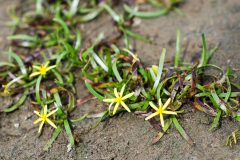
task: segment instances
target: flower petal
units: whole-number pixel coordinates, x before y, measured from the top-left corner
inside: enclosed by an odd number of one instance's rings
[[[116,97],[119,97],[117,90],[117,88],[114,88],[114,93]]]
[[[40,122],[41,120],[42,122],[42,118],[38,118],[35,122],[34,120],[34,124],[36,124]]]
[[[47,71],[48,71],[56,67],[56,65],[52,65],[54,66],[47,67],[46,70]]]
[[[160,97],[159,100],[159,106],[161,106],[162,108],[163,105]]]
[[[126,104],[122,101],[121,104],[128,112],[132,112],[131,111]]]
[[[42,121],[42,122],[39,126],[38,134],[39,133],[41,133],[42,128],[44,124],[44,121]]]
[[[40,75],[40,72],[33,72],[32,75],[31,73],[29,77],[31,78],[35,76]]]
[[[135,94],[135,92],[131,92],[133,93],[130,93],[126,95],[121,99],[124,100],[128,98],[129,98]]]
[[[54,110],[47,114],[47,118],[48,117],[55,113],[56,111],[57,113],[58,108]]]
[[[126,84],[125,86],[125,83],[121,89],[120,94],[121,98],[124,92]]]
[[[47,107],[47,105],[44,105],[43,110],[43,114],[46,115],[47,115],[47,110],[48,112]]]
[[[162,114],[160,114],[160,122],[162,127],[164,127],[164,119]]]
[[[38,111],[34,111],[34,113],[38,115],[40,117],[41,117],[40,113]]]
[[[158,108],[152,103],[154,102],[149,102],[149,104],[154,110],[158,111]]]
[[[41,67],[39,66],[33,65],[32,67],[35,69],[40,70]]]
[[[177,115],[177,113],[172,111],[163,111],[164,115],[165,114]]]
[[[51,120],[47,118],[46,120],[48,124],[49,123],[52,127],[57,128],[57,127]]]
[[[115,115],[117,110],[119,106],[119,103],[116,103],[116,104],[113,111],[113,115]]]
[[[43,66],[46,68],[47,68],[50,62],[51,61],[47,61]]]
[[[158,115],[160,113],[156,112],[154,113],[153,113],[144,119],[147,120],[148,120]]]
[[[169,98],[165,103],[163,106],[163,110],[165,110],[167,108],[171,101],[171,98]]]
[[[112,99],[103,99],[103,102],[115,102],[115,98],[110,98]]]

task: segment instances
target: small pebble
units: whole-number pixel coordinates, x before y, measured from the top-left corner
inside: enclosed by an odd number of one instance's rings
[[[33,116],[33,114],[32,113],[28,113],[24,118],[24,120],[27,120]]]
[[[14,126],[15,128],[19,128],[20,124],[19,123],[15,123]]]
[[[134,21],[133,26],[139,26],[141,24],[142,20],[139,18],[134,18]]]
[[[67,145],[67,152],[70,152],[72,149],[72,147],[70,143]]]

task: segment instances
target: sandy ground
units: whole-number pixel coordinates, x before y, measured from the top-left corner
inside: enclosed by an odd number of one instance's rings
[[[0,6],[0,29],[1,27],[0,34],[0,60],[6,60],[7,55],[3,53],[4,49],[6,49],[7,45],[7,41],[6,37],[10,34],[11,34],[11,29],[6,25],[7,21],[9,21],[10,20],[8,14],[7,14],[9,9],[12,8],[12,7],[17,5],[19,0],[9,0],[11,1],[0,0],[1,5]]]
[[[122,114],[118,116],[100,124],[97,128],[89,130],[90,126],[94,124],[94,120],[87,120],[80,124],[74,125],[74,134],[79,142],[75,150],[67,152],[67,138],[65,134],[61,134],[49,152],[43,152],[43,147],[50,137],[53,130],[50,128],[45,128],[43,134],[37,138],[37,127],[32,124],[33,120],[37,118],[33,114],[33,108],[27,104],[15,112],[7,115],[2,113],[0,117],[0,159],[57,159],[122,160],[143,160],[147,159],[151,160],[180,159],[198,159],[202,160],[213,159],[228,159],[233,160],[240,158],[239,145],[231,148],[225,146],[225,139],[238,125],[229,119],[223,119],[221,128],[215,131],[209,131],[212,119],[194,109],[186,109],[186,114],[179,116],[180,121],[182,125],[195,142],[195,146],[190,146],[178,133],[173,126],[162,140],[155,145],[151,145],[151,141],[156,136],[156,131],[144,119],[132,114]],[[174,53],[175,45],[175,37],[176,29],[181,29],[183,39],[182,48],[185,52],[187,61],[200,54],[201,36],[202,31],[206,34],[207,42],[212,46],[219,44],[219,49],[213,58],[212,63],[225,67],[229,65],[239,69],[240,49],[240,0],[188,0],[179,8],[184,12],[185,16],[180,16],[173,12],[167,16],[151,20],[141,20],[140,24],[133,29],[153,39],[157,43],[153,44],[148,44],[138,41],[134,42],[137,52],[145,64],[157,64],[161,49],[167,47],[167,60],[171,60]],[[115,34],[115,30],[110,28],[112,23],[109,17],[104,16],[84,27],[86,34],[93,39],[98,33],[103,32],[110,36]],[[73,116],[76,117],[80,116],[87,112],[93,113],[104,105],[96,101],[92,101],[77,109]],[[86,91],[80,80],[77,85],[79,98],[87,95]],[[13,101],[12,99],[0,99],[3,103],[2,108]],[[0,10],[0,20],[5,12],[5,8],[2,4]],[[8,33],[0,31],[1,39]]]

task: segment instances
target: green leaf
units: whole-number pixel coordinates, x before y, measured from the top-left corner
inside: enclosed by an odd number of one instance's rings
[[[81,33],[78,29],[77,31],[76,34],[77,32],[76,38],[75,47],[74,47],[76,51],[79,51],[80,47],[81,49],[81,44],[82,40]]]
[[[181,36],[181,33],[178,29],[177,31],[176,38],[177,36],[176,41],[176,50],[174,62],[174,67],[177,68],[180,62],[180,50],[181,44],[180,40]]]
[[[38,103],[39,104],[43,104],[42,100],[41,99],[40,92],[40,88],[42,77],[43,76],[39,76],[36,83],[35,91],[36,99]]]
[[[42,15],[43,13],[43,5],[42,7],[43,0],[36,0],[36,14],[38,15]]]
[[[2,112],[6,112],[7,113],[15,111],[17,109],[22,105],[24,105],[22,104],[26,101],[27,97],[28,90],[25,90],[25,91],[18,101],[16,102],[18,103],[16,103],[10,107],[7,108],[2,110]]]
[[[98,55],[93,51],[91,53],[94,59],[99,65],[100,66],[102,67],[104,71],[108,72],[108,67],[106,65]]]
[[[216,107],[221,108],[225,113],[229,112],[227,110],[227,108],[225,104],[218,96],[214,88],[211,90],[211,94],[213,99],[211,99],[215,101],[213,103],[217,105]]]
[[[60,24],[62,27],[64,31],[65,38],[68,39],[70,36],[70,31],[67,25],[63,19],[59,16],[56,17],[52,20]]]
[[[58,92],[56,92],[55,94],[54,92],[55,105],[58,109],[57,112],[59,117],[62,118],[66,132],[68,136],[69,140],[70,143],[73,148],[75,145],[75,141],[71,130],[70,125],[67,118],[67,114],[66,116],[64,112],[62,109],[63,109],[61,99]]]
[[[136,39],[147,43],[151,43],[152,41],[139,34],[132,31],[128,29],[124,28],[120,26],[119,25],[120,30],[125,34],[123,35],[129,36]]]
[[[57,130],[56,128],[52,136],[48,141],[46,145],[45,145],[43,150],[46,151],[48,151],[50,147],[51,147],[53,143],[57,138],[61,132],[62,130],[62,128],[61,127],[57,127]]]
[[[149,102],[150,101],[141,101],[143,102],[138,102],[133,104],[129,104],[128,106],[130,109],[131,110],[137,110],[135,109],[139,110],[142,110],[142,107],[147,103],[148,106]]]
[[[219,109],[218,108],[217,114],[214,119],[210,129],[211,130],[218,127],[219,126],[219,122],[221,117],[222,111]]]
[[[231,95],[231,90],[232,92],[231,88],[231,84],[228,76],[230,72],[230,68],[228,66],[227,72],[225,76],[225,77],[227,84],[227,91],[226,95],[224,99],[225,102],[227,102]]]
[[[92,86],[88,83],[87,82],[86,80],[85,83],[85,84],[90,93],[91,93],[100,100],[101,100],[101,101],[105,98],[102,96],[94,90]]]
[[[61,74],[54,68],[55,69],[52,69],[53,74],[54,74],[57,79],[57,81],[61,84],[65,83],[64,82]]]
[[[75,145],[75,141],[70,127],[68,120],[66,120],[68,119],[64,120],[64,126],[69,139],[69,141],[72,147],[76,146]]]
[[[187,134],[178,121],[175,116],[170,117],[172,118],[173,124],[174,124],[176,128],[184,139],[191,145],[195,144],[194,143],[193,141]]]
[[[240,92],[231,92],[230,95],[231,98],[236,97],[240,97]],[[219,97],[224,97],[228,96],[228,93],[221,93],[220,92]]]
[[[69,98],[68,96],[68,101],[67,110],[70,114],[71,110],[72,112],[75,107],[76,106],[75,101],[75,97],[73,93],[67,90],[66,90],[68,94]]]
[[[162,127],[163,131],[164,132],[159,132],[155,138],[153,139],[152,144],[154,144],[158,142],[163,136],[170,127],[172,123],[172,119],[168,119],[168,121],[167,119],[163,128]]]
[[[146,83],[148,82],[148,77],[146,72],[144,68],[142,67],[140,67],[138,71],[139,71],[139,73],[143,76],[145,84]]]
[[[89,115],[88,114],[84,114],[83,116],[77,119],[71,119],[70,121],[73,123],[77,123],[81,122],[85,119],[88,118]]]
[[[68,17],[69,15],[69,18],[73,18],[71,17],[74,16],[77,12],[78,7],[79,3],[80,0],[73,0],[70,7],[69,13]]]
[[[18,55],[13,52],[12,53],[11,47],[8,52],[10,60],[11,60],[12,57],[17,63],[22,73],[23,74],[27,74],[27,70],[22,60]]]
[[[6,37],[10,40],[16,40],[29,41],[37,43],[38,41],[38,37],[36,36],[32,36],[24,34],[15,34],[17,35],[13,35]]]
[[[100,9],[96,9],[87,14],[80,17],[79,18],[78,20],[81,22],[88,22],[96,18],[103,10],[103,8],[98,8]]]
[[[67,51],[63,51],[63,52],[58,54],[56,62],[56,63],[58,66],[65,57],[68,53]]]
[[[158,69],[158,73],[153,87],[153,90],[156,90],[159,84],[161,77],[164,65],[165,56],[166,52],[166,50],[164,47],[163,49],[160,57]]]
[[[114,63],[113,61],[112,69],[115,76],[118,81],[118,82],[122,82],[123,79],[121,77],[117,69],[117,61],[115,61]]]
[[[119,24],[121,20],[121,19],[119,15],[108,5],[106,3],[102,3],[101,6],[102,7],[110,14],[114,21],[118,22]]]
[[[60,118],[65,119],[66,117],[64,111],[61,109],[63,109],[61,99],[58,92],[56,92],[55,94],[54,92],[54,97],[55,103],[53,104],[57,107],[55,108],[58,108],[57,113]]]
[[[206,43],[205,35],[203,33],[202,36],[202,45],[203,47],[201,57],[200,62],[198,66],[199,67],[205,66],[208,62],[208,51]]]
[[[125,3],[124,5],[124,10],[130,14],[132,16],[140,17],[141,18],[155,18],[157,17],[166,15],[169,11],[168,9],[162,9],[158,11],[152,11],[154,12],[149,11],[149,12],[138,11],[134,9],[133,9],[127,5]]]
[[[12,63],[6,62],[0,62],[0,67],[7,66],[11,67],[15,67],[17,66]]]

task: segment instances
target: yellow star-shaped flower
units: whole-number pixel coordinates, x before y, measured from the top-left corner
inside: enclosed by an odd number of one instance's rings
[[[50,70],[56,67],[56,65],[53,65],[48,67],[48,66],[50,62],[49,61],[47,62],[46,63],[39,66],[33,65],[33,68],[37,70],[38,71],[33,72],[30,76],[31,77],[37,76],[38,75],[45,76],[49,70]]]
[[[33,123],[35,124],[39,123],[41,120],[41,124],[40,124],[38,132],[40,133],[45,122],[49,123],[52,127],[57,128],[57,126],[47,117],[49,117],[55,113],[58,109],[56,109],[50,112],[51,113],[46,113],[48,112],[47,107],[47,105],[45,105],[43,109],[43,113],[42,114],[37,111],[35,111],[33,112],[39,116],[39,118]]]
[[[111,103],[110,106],[111,107],[113,103],[117,103],[116,104],[113,111],[113,115],[115,114],[120,104],[129,112],[131,112],[127,105],[125,104],[124,99],[125,101],[128,97],[129,98],[134,95],[134,92],[128,94],[124,96],[123,95],[125,88],[126,85],[122,85],[124,86],[122,87],[120,93],[117,92],[117,88],[114,88],[114,94],[116,97],[117,98],[105,99],[102,101]]]
[[[135,63],[140,61],[137,54],[133,54],[132,57],[133,57],[133,61],[131,62]]]
[[[155,110],[157,111],[154,113],[153,113],[144,119],[147,120],[148,120],[158,115],[160,115],[160,122],[162,127],[164,127],[164,121],[163,114],[177,115],[177,113],[172,111],[168,111],[166,110],[171,101],[171,98],[169,98],[163,106],[161,99],[159,99],[159,106],[157,107],[151,102],[149,103],[151,107]]]
[[[9,86],[10,85],[3,85],[4,89],[2,93],[0,94],[3,96],[9,96],[10,95]]]

